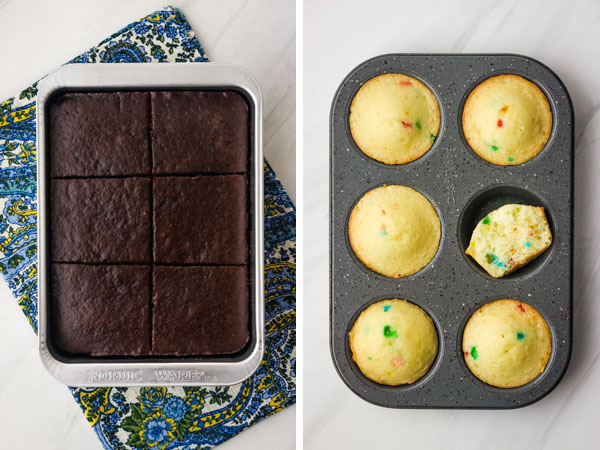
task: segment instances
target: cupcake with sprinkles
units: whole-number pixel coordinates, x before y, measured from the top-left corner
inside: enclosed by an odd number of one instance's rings
[[[474,313],[468,321],[464,331],[462,345],[464,359],[471,372],[480,380],[490,385],[502,388],[512,388],[524,385],[532,381],[544,371],[551,353],[551,334],[546,322],[536,309],[525,303],[514,299],[502,299],[485,304]]]
[[[493,211],[480,221],[473,232],[469,246],[466,251],[487,273],[496,278],[504,276],[527,264],[546,250],[552,244],[552,234],[543,207],[514,204],[507,204]]]
[[[432,92],[420,81],[409,76],[397,73],[392,73],[375,77],[365,83],[359,90],[353,99],[350,109],[349,122],[351,133],[356,144],[365,154],[378,161],[388,164],[404,164],[419,158],[430,149],[439,131],[440,125],[440,113],[437,101]]]
[[[438,351],[438,337],[432,320],[427,313],[413,303],[398,299],[389,299],[374,303],[362,312],[354,324],[349,334],[349,342],[354,361],[365,376],[375,382],[392,386],[413,383],[425,375],[433,363]]]
[[[348,227],[349,238],[352,249],[361,262],[376,272],[389,277],[398,278],[416,273],[428,264],[436,254],[441,236],[441,226],[439,216],[431,203],[424,195],[409,187],[400,185],[385,185],[367,192],[359,201],[351,212]]]
[[[548,140],[552,129],[552,115],[549,103],[545,95],[537,85],[520,76],[506,74],[489,78],[477,86],[471,93],[465,103],[462,116],[462,123],[464,135],[470,147],[482,158],[491,163],[503,166],[521,164],[536,156],[542,149]]]

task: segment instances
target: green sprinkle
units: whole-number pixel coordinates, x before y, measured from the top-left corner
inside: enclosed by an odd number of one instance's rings
[[[386,230],[382,230],[381,232],[380,230],[380,236],[383,237],[387,235],[388,234]]]
[[[391,307],[391,305],[385,305],[384,308],[384,312],[390,311],[389,310]]]
[[[477,350],[475,346],[474,345],[471,349],[470,353],[474,360],[477,360],[478,356],[478,354]]]
[[[434,141],[436,137],[437,136],[432,133],[431,132],[429,136],[432,141]]]
[[[369,361],[373,359],[369,356],[368,359]]]
[[[490,219],[491,218],[488,217],[484,218],[482,222],[484,225],[488,225],[490,223]]]
[[[526,248],[530,248],[531,247],[531,243],[528,241],[526,241],[524,245],[525,245]]]
[[[417,120],[415,123],[415,128],[419,130],[422,128],[420,120]]]
[[[522,332],[517,332],[517,340],[523,340],[525,338],[525,334]]]
[[[396,330],[392,330],[394,329],[390,326],[389,325],[385,325],[383,331],[384,336],[390,338],[397,338],[398,336],[398,334]]]
[[[486,261],[490,264],[494,264],[498,266],[499,268],[503,268],[506,267],[506,264],[500,261],[498,257],[494,254],[493,253],[490,253],[486,254]]]
[[[494,151],[497,151],[498,150],[498,146],[494,145],[491,145],[491,149]]]
[[[514,160],[514,158],[510,156],[507,157],[509,158],[507,158],[509,162],[513,162]]]

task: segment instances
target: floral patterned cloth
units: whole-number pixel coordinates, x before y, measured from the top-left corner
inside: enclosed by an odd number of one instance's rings
[[[226,387],[69,388],[106,449],[161,449],[196,450],[212,448],[237,434],[249,426],[295,402],[295,208],[266,161],[264,167],[265,201],[265,280],[266,350],[260,367],[252,377],[237,385]],[[0,103],[0,270],[32,327],[37,333],[37,222],[35,125],[37,82],[14,97]],[[168,6],[128,26],[68,63],[165,62],[207,62],[204,50],[181,12]]]

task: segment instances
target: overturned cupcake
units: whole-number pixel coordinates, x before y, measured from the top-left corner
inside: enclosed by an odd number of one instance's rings
[[[499,165],[512,165],[524,163],[537,155],[548,141],[552,127],[552,114],[548,100],[540,88],[535,84],[521,76],[505,74],[489,78],[477,86],[466,100],[462,116],[462,123],[464,135],[470,146],[480,157],[491,163]]]
[[[400,185],[384,185],[367,192],[358,202],[351,212],[348,227],[350,244],[355,254],[365,266],[376,272],[389,277],[398,278],[414,274],[426,266],[434,257],[438,249],[441,235],[441,225],[439,217],[432,203],[421,193],[409,187]]]
[[[349,341],[354,360],[363,374],[368,378],[380,384],[397,385],[413,383],[425,375],[433,363],[438,351],[438,337],[432,320],[426,312],[416,305],[405,300],[391,299],[377,302],[371,305],[362,312],[354,324],[349,334]]]
[[[511,299],[502,299],[485,304],[474,313],[468,321],[464,331],[462,345],[465,362],[472,373],[478,378],[488,384],[503,388],[511,388],[521,386],[532,381],[543,372],[549,359],[551,351],[551,334],[546,322],[536,309],[525,303]]]
[[[419,158],[431,148],[440,128],[440,113],[437,101],[433,93],[417,79],[398,73],[379,75],[368,81],[359,89],[352,102],[350,109],[349,123],[352,136],[357,145],[365,154],[378,161],[388,164],[404,164]]]

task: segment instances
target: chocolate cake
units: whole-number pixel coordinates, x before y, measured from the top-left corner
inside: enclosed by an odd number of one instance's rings
[[[248,340],[248,292],[246,280],[247,276],[245,267],[231,266],[229,267],[156,267],[153,274],[153,353],[164,355],[225,354],[234,353],[242,349]]]
[[[191,92],[177,92],[152,92],[153,168],[154,173],[237,173],[246,172],[248,159],[248,107],[242,96],[234,91],[214,92],[205,91]]]
[[[150,240],[150,180],[143,178],[95,178],[93,179],[55,179],[51,181],[52,256],[54,261],[63,262],[108,263],[124,262],[133,263],[151,263],[150,244],[142,245]]]
[[[54,263],[52,270],[51,297],[54,306],[53,325],[55,343],[64,352],[97,356],[149,354],[151,338],[149,293],[150,279],[150,266],[110,265],[97,266],[78,264],[62,264]]]
[[[149,94],[140,92],[133,93],[116,92],[112,93],[66,93],[57,98],[51,105],[49,111],[50,117],[51,173],[52,177],[83,176],[99,176],[130,175],[148,173],[150,165],[148,125],[149,115]]]
[[[216,264],[247,264],[247,250],[246,177],[242,175],[222,176],[175,177],[155,178],[153,185],[154,209],[154,258],[157,263]]]
[[[244,97],[231,91],[179,91],[175,92],[136,92],[66,93],[54,99],[49,108],[50,136],[49,228],[51,261],[49,277],[51,340],[54,349],[63,354],[90,357],[210,357],[240,353],[250,340],[249,267],[249,187],[248,172],[249,112]]]

